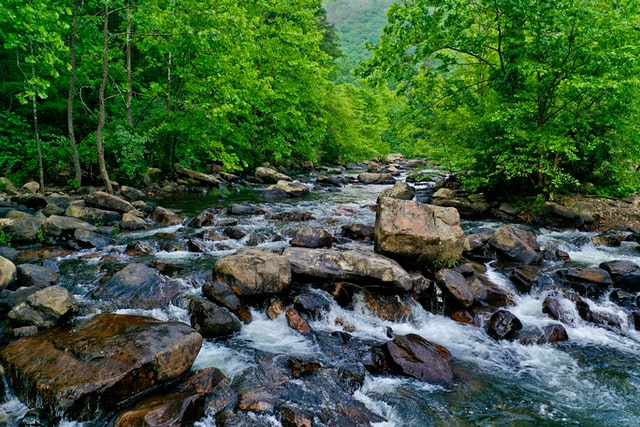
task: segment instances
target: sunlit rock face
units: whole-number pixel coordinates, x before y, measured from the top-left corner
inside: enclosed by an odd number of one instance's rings
[[[82,420],[93,419],[164,385],[179,377],[190,369],[202,345],[202,336],[184,323],[164,322],[141,316],[103,314],[77,325],[53,328],[33,336],[15,341],[0,352],[0,360],[6,371],[6,376],[16,395],[30,407],[39,408],[59,417]]]
[[[458,261],[463,251],[465,239],[464,233],[460,225],[460,218],[456,209],[429,205],[411,201],[382,197],[378,202],[375,226],[375,248],[377,252],[398,260],[402,264],[406,264],[415,267],[429,269],[450,265]]]

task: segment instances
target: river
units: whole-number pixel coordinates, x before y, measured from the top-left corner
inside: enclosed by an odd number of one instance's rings
[[[570,340],[556,344],[530,345],[491,339],[482,328],[461,324],[441,315],[427,312],[418,303],[413,306],[413,319],[407,322],[389,322],[372,315],[357,298],[352,310],[333,303],[326,316],[310,323],[315,331],[342,331],[345,324],[356,325],[351,334],[364,340],[386,342],[389,328],[396,334],[416,333],[431,341],[444,346],[451,352],[456,378],[454,386],[446,389],[407,378],[367,375],[363,386],[354,392],[354,397],[384,420],[373,424],[380,427],[431,426],[640,426],[640,336],[622,310],[605,299],[589,302],[592,306],[622,317],[622,330],[614,331],[582,320],[571,303],[563,300],[567,311],[575,314],[565,326]],[[210,277],[215,260],[248,244],[251,238],[257,246],[277,249],[288,245],[288,240],[301,223],[266,219],[265,215],[236,216],[234,228],[247,234],[242,238],[207,242],[205,254],[172,249],[163,239],[182,241],[201,231],[178,226],[120,234],[115,245],[105,249],[124,263],[132,261],[124,252],[125,244],[134,241],[151,242],[155,252],[145,256],[146,260],[163,260],[185,268],[189,273],[182,275],[196,294],[199,286]],[[374,224],[375,214],[371,208],[384,186],[347,185],[339,192],[314,192],[310,199],[298,202],[266,203],[259,200],[260,189],[237,189],[222,199],[214,195],[201,194],[158,200],[159,204],[190,217],[205,209],[248,202],[271,213],[303,211],[315,217],[303,224],[321,227],[338,237],[342,226],[358,223]],[[283,317],[271,320],[255,309],[252,322],[229,340],[206,340],[195,363],[195,368],[214,366],[222,370],[232,382],[239,381],[266,355],[314,355],[321,351],[314,341],[290,329]],[[575,244],[576,238],[586,234],[575,231],[560,232],[536,229],[541,247],[561,249],[569,253],[573,266],[596,266],[606,260],[625,259],[640,263],[640,252],[635,243],[626,243],[617,248]],[[86,297],[103,274],[91,250],[55,260],[61,272],[60,284],[70,289],[79,300],[86,316],[102,307]],[[515,306],[508,308],[522,321],[525,330],[556,323],[542,312],[542,302],[552,291],[553,283],[517,297]],[[187,309],[172,305],[166,309],[149,311],[120,311],[189,323]],[[0,407],[9,426],[15,425],[28,409],[11,395]],[[515,289],[507,277],[487,262],[488,274],[494,283],[504,288]],[[273,415],[256,415],[254,425],[281,426]],[[216,426],[213,417],[207,416],[196,424],[200,427]],[[364,244],[337,240],[336,245],[343,248]],[[92,426],[96,423],[63,422],[64,426]],[[551,273],[561,265],[549,263],[542,267]],[[227,226],[211,227],[211,233],[222,233]],[[470,229],[479,223],[464,222],[464,229]],[[499,227],[500,223],[486,222],[482,226]]]

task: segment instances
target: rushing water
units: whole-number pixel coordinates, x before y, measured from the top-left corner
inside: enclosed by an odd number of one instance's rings
[[[640,426],[640,336],[623,316],[623,331],[612,331],[583,321],[576,313],[566,327],[570,340],[560,344],[524,345],[518,342],[494,341],[482,328],[457,323],[448,318],[427,312],[417,304],[413,308],[413,319],[409,322],[388,322],[373,315],[356,299],[354,310],[347,310],[334,303],[324,318],[311,322],[315,331],[341,331],[345,325],[351,325],[350,333],[362,339],[386,342],[388,327],[398,334],[416,333],[449,349],[452,355],[456,377],[454,386],[446,389],[407,378],[379,376],[367,376],[363,386],[354,393],[354,397],[384,419],[378,426]],[[266,204],[258,200],[256,190],[235,193],[222,200],[205,194],[185,196],[174,200],[162,200],[158,203],[191,217],[205,209],[234,203],[251,202],[268,212],[302,211],[313,214],[314,220],[304,224],[321,226],[337,237],[342,226],[356,223],[373,224],[375,215],[371,208],[383,186],[349,186],[339,193],[321,193],[304,202]],[[320,350],[313,340],[290,329],[283,317],[272,320],[254,310],[253,321],[234,337],[224,341],[206,340],[195,363],[197,369],[212,366],[220,368],[232,382],[239,380],[266,354],[316,355]],[[640,252],[635,244],[626,244],[619,248],[606,248],[589,245],[578,247],[571,242],[585,233],[537,230],[539,243],[546,248],[561,249],[569,253],[574,266],[595,266],[606,260],[627,259],[640,264]],[[207,243],[208,254],[200,254],[159,248],[148,257],[168,261],[189,268],[183,279],[194,294],[210,274],[215,260],[246,245],[248,237]],[[94,287],[100,275],[100,264],[86,252],[57,260],[62,274],[61,282],[79,298],[87,313],[98,310],[85,296]],[[284,246],[299,223],[269,220],[259,215],[237,217],[237,229],[263,237],[257,246],[277,248]],[[555,322],[541,312],[542,301],[551,292],[548,286],[517,298],[516,305],[509,308],[522,322],[525,330],[540,328]],[[157,233],[170,233],[187,240],[193,231],[178,226],[122,235],[117,244],[107,250],[124,263],[129,261],[123,250],[127,242],[138,240],[157,241]],[[172,306],[164,310],[123,312],[149,315],[164,320],[189,321],[185,308]],[[28,410],[11,396],[0,408],[11,426]],[[488,264],[488,275],[497,285],[512,289],[511,281]],[[603,299],[589,303],[615,315],[625,316],[620,309]],[[280,425],[274,416],[256,415],[255,425]],[[214,418],[208,415],[198,423],[199,427],[215,426]],[[575,307],[566,300],[566,310],[575,312]],[[560,266],[551,264],[544,267],[551,271]],[[351,244],[337,240],[338,246]]]

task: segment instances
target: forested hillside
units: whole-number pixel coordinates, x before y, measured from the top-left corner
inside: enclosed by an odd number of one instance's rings
[[[216,167],[229,171],[249,169],[266,162],[294,166],[368,158],[389,151],[380,136],[387,125],[383,99],[361,87],[334,83],[337,71],[335,58],[340,54],[334,33],[318,0],[237,2],[230,0],[114,0],[106,1],[44,0],[6,0],[0,10],[0,171],[18,183],[40,176],[41,183],[56,183],[76,187],[84,183],[102,183],[109,189],[111,180],[138,183],[148,167],[161,168],[169,179],[175,163],[203,171]]]
[[[510,194],[520,191],[551,197],[561,191],[591,191],[612,195],[628,194],[639,189],[640,141],[640,2],[624,0],[613,3],[599,0],[573,1],[495,0],[405,0],[391,6],[387,26],[364,75],[383,86],[392,85],[408,102],[401,128],[406,137],[404,149],[407,153],[426,155],[464,173],[461,178],[469,190],[508,189]]]
[[[19,184],[30,179],[75,188],[85,183],[102,184],[109,190],[113,180],[136,184],[149,167],[159,168],[170,179],[176,163],[196,170],[249,170],[264,163],[291,166],[359,160],[397,150],[409,156],[426,156],[460,173],[461,182],[472,191],[501,189],[551,197],[561,191],[589,191],[612,196],[639,190],[640,140],[640,3],[631,0],[605,1],[463,0],[328,0],[258,1],[208,0],[5,0],[0,14],[0,172]]]
[[[377,44],[386,21],[386,11],[395,0],[323,0],[323,6],[326,10],[328,20],[335,25],[340,37],[339,43],[345,55],[342,64],[342,72],[348,72],[361,62],[370,58],[371,52],[366,48],[366,44]]]

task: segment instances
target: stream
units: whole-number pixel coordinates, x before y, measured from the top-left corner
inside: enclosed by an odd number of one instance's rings
[[[446,389],[403,377],[367,375],[363,386],[355,390],[354,397],[383,420],[373,425],[380,427],[431,426],[638,426],[640,421],[640,334],[619,307],[604,299],[588,302],[600,310],[623,316],[622,331],[613,331],[582,320],[577,313],[565,325],[570,340],[558,344],[524,345],[516,341],[495,341],[482,328],[458,323],[444,316],[427,312],[417,303],[412,307],[413,319],[406,322],[389,322],[374,316],[356,296],[354,307],[348,310],[333,302],[325,317],[310,322],[314,331],[344,331],[344,325],[356,325],[349,333],[362,340],[386,342],[389,328],[396,334],[414,333],[445,347],[451,352],[455,375],[454,386]],[[217,259],[248,245],[278,249],[288,246],[288,241],[301,225],[320,227],[339,237],[342,227],[357,223],[374,225],[375,212],[371,209],[384,186],[348,184],[338,192],[313,192],[311,197],[302,201],[266,203],[260,199],[261,188],[234,189],[224,198],[208,194],[191,194],[156,200],[158,204],[189,218],[206,209],[226,207],[233,203],[248,203],[274,214],[299,211],[311,214],[314,220],[300,222],[268,219],[263,215],[233,215],[235,230],[242,232],[239,239],[206,240],[206,254],[175,249],[179,244],[204,230],[177,226],[118,234],[115,245],[99,250],[86,250],[53,260],[61,271],[59,284],[70,290],[79,301],[82,315],[88,316],[108,308],[86,297],[105,273],[99,261],[105,251],[119,263],[126,264],[134,259],[123,251],[129,242],[144,241],[154,249],[152,253],[136,257],[136,262],[163,261],[184,268],[179,276],[189,293],[198,294],[200,286],[211,278],[212,267]],[[321,359],[320,348],[309,336],[304,336],[289,328],[283,316],[272,321],[259,310],[252,310],[253,320],[229,340],[205,340],[194,369],[214,366],[222,370],[233,384],[252,374],[252,368],[264,357],[275,355],[314,355]],[[598,266],[602,261],[626,259],[640,264],[640,252],[636,243],[625,243],[619,248],[575,245],[577,238],[590,234],[573,231],[556,231],[537,229],[538,241],[543,248],[561,249],[570,255],[572,267]],[[542,312],[542,302],[553,290],[551,284],[517,297],[515,306],[509,308],[522,322],[525,330],[556,323]],[[164,320],[189,321],[189,312],[178,304],[161,310],[119,310],[120,313],[142,314]],[[0,407],[9,426],[16,425],[28,408],[11,396]],[[488,276],[498,286],[516,290],[510,280],[488,262]],[[273,415],[255,415],[255,425],[280,426],[279,422]],[[336,248],[367,247],[367,243],[336,238]],[[501,223],[463,221],[465,231],[478,226],[497,228]],[[229,225],[207,227],[208,235],[221,235]],[[202,427],[216,426],[213,416],[206,416],[195,425]],[[62,422],[64,426],[91,426],[95,423]],[[550,273],[561,266],[550,262],[542,266]],[[577,310],[569,301],[563,301],[568,312]]]

